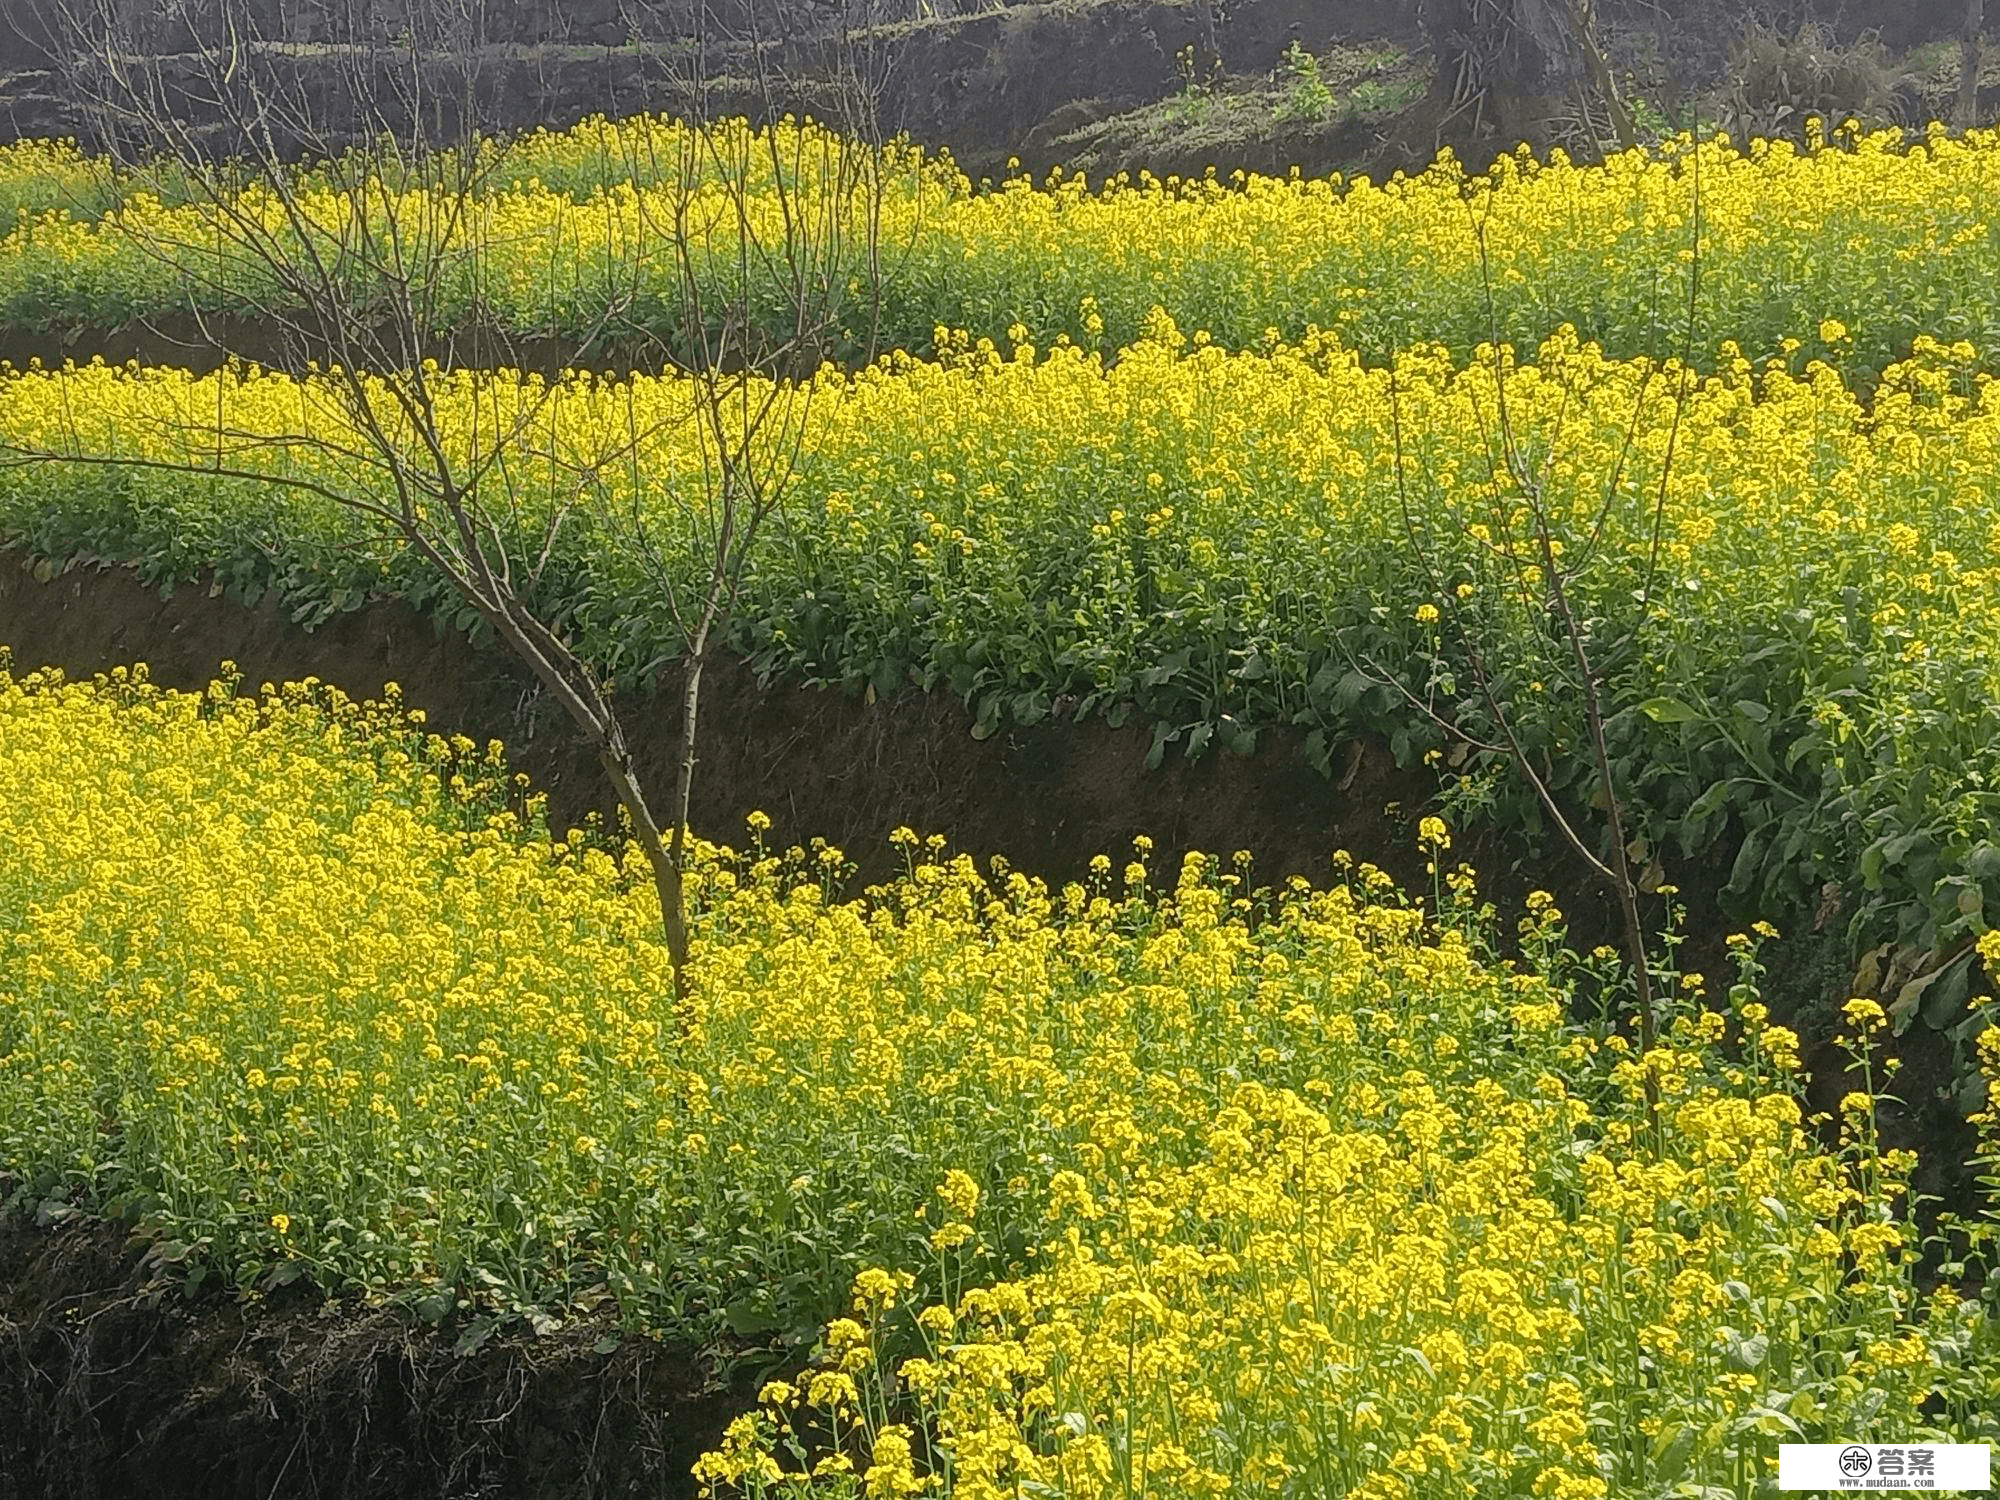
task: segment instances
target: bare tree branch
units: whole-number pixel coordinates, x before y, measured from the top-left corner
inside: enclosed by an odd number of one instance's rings
[[[651,120],[606,129],[635,185],[621,243],[602,257],[603,292],[570,352],[580,365],[629,332],[649,264],[669,263],[679,306],[678,340],[661,348],[689,399],[640,414],[634,383],[623,385],[623,432],[605,425],[603,408],[564,400],[565,382],[519,376],[521,343],[489,296],[494,257],[508,253],[488,206],[512,147],[475,134],[486,93],[487,0],[410,0],[392,40],[357,6],[334,15],[319,90],[283,86],[284,39],[266,35],[252,0],[224,0],[141,16],[122,0],[48,0],[66,85],[106,151],[107,227],[178,281],[195,334],[232,361],[247,357],[241,332],[252,326],[299,377],[299,422],[288,431],[251,428],[229,412],[230,374],[217,374],[212,415],[168,409],[108,448],[73,417],[44,447],[0,450],[0,461],[191,473],[215,482],[271,485],[363,517],[433,568],[559,704],[597,756],[653,875],[678,998],[688,995],[688,832],[702,668],[738,597],[754,550],[806,459],[818,366],[857,302],[879,327],[887,174],[862,59],[836,51],[839,112],[850,136],[778,124],[789,81],[763,37],[746,37],[766,131],[714,117],[708,68],[720,11],[697,3],[674,127]],[[634,543],[685,642],[673,782],[664,819],[653,811],[605,678],[532,602],[544,573],[585,521]],[[683,509],[699,558],[692,580],[660,553],[645,510],[661,489],[641,458],[670,431],[697,455],[698,485],[663,496]],[[609,504],[614,476],[630,487],[629,507]],[[175,207],[140,212],[132,189]]]

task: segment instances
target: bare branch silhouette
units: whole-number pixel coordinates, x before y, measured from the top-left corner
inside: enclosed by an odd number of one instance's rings
[[[187,473],[207,481],[275,486],[359,517],[430,566],[558,703],[597,757],[651,871],[678,997],[688,994],[687,833],[702,671],[761,539],[806,458],[815,402],[840,384],[816,375],[837,334],[863,319],[872,356],[885,271],[883,199],[892,170],[874,125],[863,60],[847,59],[826,88],[845,134],[785,122],[781,105],[794,86],[762,37],[746,38],[765,131],[716,115],[708,70],[721,10],[701,0],[690,11],[696,46],[665,50],[677,125],[651,118],[603,128],[608,171],[635,179],[616,244],[594,263],[596,301],[564,346],[572,369],[640,347],[657,356],[677,397],[640,408],[636,381],[615,384],[623,410],[609,422],[564,380],[527,377],[534,333],[510,327],[494,299],[494,273],[518,249],[488,211],[517,147],[477,131],[495,85],[487,40],[504,17],[484,0],[411,0],[389,35],[363,6],[332,11],[309,90],[285,67],[295,48],[252,0],[226,0],[141,15],[120,0],[46,0],[66,88],[105,151],[109,228],[173,278],[185,296],[177,313],[222,360],[208,413],[162,406],[129,441],[108,444],[75,412],[38,446],[10,445],[0,461]],[[627,539],[683,637],[674,779],[659,812],[642,782],[608,677],[533,601],[558,551],[599,534]],[[270,431],[236,419],[227,400],[240,369],[262,357],[296,375],[297,417]],[[697,547],[693,577],[661,554],[647,511],[656,502],[682,517]],[[691,485],[654,475],[643,457],[666,435],[699,455]],[[678,327],[646,331],[634,311],[665,265]]]

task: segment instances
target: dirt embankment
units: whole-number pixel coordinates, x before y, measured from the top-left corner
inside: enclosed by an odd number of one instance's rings
[[[731,91],[730,78],[747,76],[748,15],[755,11],[767,61],[781,74],[779,108],[822,111],[830,57],[868,78],[881,125],[953,153],[974,177],[1001,174],[1013,155],[1036,173],[1060,162],[1100,172],[1144,165],[1159,171],[1233,167],[1386,170],[1426,163],[1441,141],[1433,111],[1415,110],[1386,133],[1339,122],[1235,135],[1211,129],[1180,155],[1129,121],[1145,150],[1121,155],[1100,141],[1078,151],[1075,132],[1144,111],[1183,91],[1182,49],[1193,46],[1204,76],[1213,65],[1238,83],[1272,75],[1291,41],[1315,55],[1335,45],[1425,51],[1421,15],[1411,0],[1237,0],[1224,8],[1203,0],[1040,0],[1036,3],[901,5],[875,11],[885,21],[838,43],[824,8],[805,0],[742,0],[720,27],[738,40],[712,46],[707,68],[719,109],[759,112],[759,90]],[[687,6],[535,0],[494,10],[483,22],[472,84],[473,124],[498,131],[567,126],[587,115],[673,107],[685,46]],[[1817,20],[1841,43],[1876,35],[1892,52],[1959,36],[1964,0],[1603,0],[1599,19],[1614,58],[1652,80],[1639,90],[1707,87],[1727,65],[1729,48],[1753,21],[1789,31]],[[323,42],[352,32],[354,11],[276,0],[256,11],[269,36],[288,44],[264,59],[272,83],[336,140],[363,129],[346,93],[352,69],[326,56]],[[59,17],[50,0],[0,0],[0,140],[90,133],[53,69],[51,32]],[[163,0],[136,0],[135,16],[179,14]],[[169,92],[185,83],[170,56],[160,66]],[[160,32],[185,44],[185,24],[175,21]],[[201,124],[199,95],[187,107]]]
[[[899,825],[948,835],[959,849],[1004,853],[1014,866],[1058,881],[1082,875],[1096,852],[1122,860],[1139,832],[1158,840],[1155,868],[1172,871],[1182,851],[1252,849],[1262,880],[1298,873],[1326,880],[1333,850],[1342,844],[1410,879],[1423,874],[1413,848],[1416,813],[1437,788],[1431,773],[1398,769],[1384,747],[1357,742],[1336,753],[1337,783],[1311,769],[1299,734],[1266,734],[1252,758],[1219,753],[1146,770],[1151,728],[1051,721],[974,740],[970,712],[952,695],[905,693],[879,702],[794,684],[761,685],[737,659],[720,657],[705,678],[692,825],[703,835],[738,843],[751,810],[769,813],[778,841],[823,837],[849,851],[871,879],[892,869],[887,833]],[[552,702],[502,653],[480,651],[389,599],[302,631],[273,599],[247,610],[194,586],[164,599],[125,569],[76,566],[43,584],[16,554],[0,552],[0,637],[24,668],[49,664],[83,675],[120,663],[145,660],[160,684],[199,689],[225,658],[238,662],[247,687],[314,675],[356,696],[375,696],[391,680],[442,730],[506,742],[512,762],[546,789],[558,823],[613,809],[600,771]],[[642,772],[666,785],[678,708],[664,694],[622,706]]]
[[[336,1497],[340,1500],[467,1500],[479,1496],[571,1500],[694,1495],[690,1466],[753,1396],[716,1388],[706,1367],[682,1353],[588,1320],[546,1335],[497,1335],[460,1357],[451,1330],[435,1331],[396,1313],[326,1300],[300,1282],[249,1308],[220,1291],[191,1297],[167,1288],[156,1254],[116,1223],[81,1220],[51,1228],[0,1219],[0,1500],[266,1500],[270,1497]]]
[[[1179,52],[1214,42],[1229,73],[1268,73],[1290,40],[1314,51],[1337,39],[1417,44],[1415,10],[1403,0],[1243,0],[1211,31],[1206,0],[1048,0],[881,26],[836,50],[824,30],[771,28],[767,64],[777,68],[778,107],[812,109],[832,57],[869,79],[882,127],[951,151],[974,177],[1001,174],[1012,154],[1035,159],[1029,138],[1051,121],[1062,129],[1156,102],[1182,87]],[[626,9],[599,3],[596,23],[543,3],[506,10],[488,30],[473,79],[474,123],[486,131],[565,127],[590,114],[669,108],[683,95],[680,51],[626,30]],[[51,66],[46,43],[48,0],[0,0],[0,139],[90,134]],[[368,128],[347,97],[351,68],[316,53],[309,42],[262,59],[272,81],[333,139]],[[757,90],[734,91],[729,81],[751,71],[740,42],[717,48],[708,63],[717,107],[757,113],[764,102]],[[200,82],[169,57],[159,64],[168,92]]]

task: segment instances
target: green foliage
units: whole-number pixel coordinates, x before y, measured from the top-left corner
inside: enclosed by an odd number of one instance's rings
[[[1669,116],[1653,100],[1639,95],[1627,101],[1627,106],[1639,136],[1643,141],[1656,142],[1664,140],[1674,133],[1674,125]]]
[[[1356,84],[1348,94],[1344,106],[1345,112],[1358,116],[1394,114],[1406,109],[1422,95],[1427,85],[1422,78],[1406,78],[1398,80],[1364,80]]]
[[[1483,474],[1494,376],[1429,349],[1399,359],[1396,387],[1331,340],[1240,354],[1195,347],[1167,323],[1108,365],[1074,347],[1009,359],[963,342],[949,359],[822,379],[806,452],[783,514],[746,574],[728,640],[762,672],[875,693],[948,690],[969,705],[976,736],[1065,713],[1151,727],[1151,756],[1252,751],[1268,731],[1297,731],[1322,771],[1347,736],[1380,734],[1406,764],[1436,748],[1473,774],[1492,767],[1498,734],[1467,674],[1460,637],[1485,641],[1493,687],[1533,762],[1586,828],[1597,789],[1566,644],[1533,593],[1514,586],[1525,539]],[[1650,362],[1612,362],[1564,337],[1506,379],[1518,437],[1550,461],[1580,617],[1608,653],[1607,736],[1629,828],[1666,876],[1726,853],[1725,906],[1788,923],[1821,913],[1831,884],[1855,955],[1887,944],[1876,973],[1897,1024],[1933,1025],[1953,1038],[1966,1079],[1980,1026],[1967,1007],[1980,974],[1965,955],[2000,906],[2000,844],[1992,833],[2000,765],[1999,607],[2000,485],[1960,456],[2000,438],[2000,406],[1972,383],[1968,352],[1927,344],[1867,407],[1830,372],[1734,367],[1699,384],[1677,420],[1672,385]],[[44,558],[116,557],[168,587],[204,572],[246,601],[274,591],[306,625],[390,592],[462,630],[478,622],[416,559],[310,494],[169,472],[56,466],[0,469],[0,533]],[[651,567],[617,529],[577,523],[549,557],[533,600],[601,670],[636,689],[684,648]],[[213,388],[102,370],[0,384],[0,430],[16,443],[50,422],[100,454],[127,451],[184,421],[182,462],[205,463]],[[581,383],[549,412],[553,450],[574,465],[608,413],[666,433],[606,483],[614,513],[640,506],[668,569],[692,578],[702,553],[672,496],[696,458],[676,444],[673,382]],[[296,418],[291,384],[266,375],[226,389],[232,424],[251,430]],[[245,458],[283,475],[367,484],[325,453],[258,445]],[[1504,780],[1485,795],[1495,822],[1544,837],[1546,816],[1525,784]],[[533,553],[547,495],[508,513],[512,546]],[[1661,533],[1653,533],[1659,469],[1678,419],[1679,448]],[[1399,440],[1413,505],[1405,518],[1397,480]],[[1455,745],[1405,692],[1453,725]]]
[[[1203,1429],[1192,1450],[1221,1471],[1242,1452],[1335,1456],[1354,1481],[1396,1449],[1334,1445],[1320,1412],[1354,1410],[1404,1444],[1432,1412],[1456,1417],[1497,1492],[1518,1492],[1561,1460],[1633,1497],[1693,1474],[1748,1494],[1780,1438],[1993,1434],[1996,1351],[1976,1300],[1915,1295],[1917,1238],[1905,1215],[1911,1163],[1876,1131],[1878,1007],[1853,1010],[1852,1085],[1836,1138],[1809,1129],[1796,1035],[1768,1023],[1754,938],[1740,938],[1726,1004],[1672,985],[1647,1086],[1617,1009],[1618,965],[1573,953],[1548,898],[1531,898],[1513,963],[1463,872],[1428,913],[1365,865],[1331,887],[1256,888],[1247,864],[1190,856],[1171,887],[1149,868],[1150,840],[1059,892],[896,830],[904,872],[852,900],[839,850],[766,851],[756,815],[743,853],[698,843],[689,866],[700,982],[675,1000],[639,853],[611,836],[552,839],[500,749],[430,735],[396,704],[359,706],[322,687],[164,693],[125,669],[88,683],[12,674],[0,655],[0,1050],[0,1176],[20,1206],[124,1215],[154,1241],[162,1269],[256,1294],[304,1277],[454,1325],[463,1354],[514,1318],[550,1332],[574,1310],[615,1311],[626,1326],[792,1367],[816,1353],[862,1384],[922,1349],[952,1381],[1002,1377],[966,1419],[1008,1411],[1022,1362],[981,1359],[1007,1337],[1070,1324],[1067,1410],[1100,1425],[1116,1390],[1251,1391],[1257,1404]],[[1132,1323],[1104,1315],[1102,1297],[1144,1277],[1174,1299],[1174,1328],[1205,1335],[1209,1359],[1132,1359]],[[1315,1284],[1351,1286],[1356,1300],[1270,1379],[1268,1297]],[[1554,1421],[1523,1425],[1517,1390],[1548,1390]],[[1983,1255],[1991,1223],[1957,1225],[1952,1254]],[[1019,1311],[1008,1329],[980,1324],[992,1292]]]
[[[1220,76],[1220,59],[1211,59],[1206,70],[1201,66],[1198,49],[1194,44],[1187,44],[1176,56],[1176,67],[1182,82],[1181,90],[1167,102],[1167,110],[1171,117],[1183,125],[1197,124],[1209,118],[1218,108],[1217,86]]]
[[[1279,121],[1313,122],[1324,118],[1334,110],[1334,94],[1322,78],[1317,60],[1293,39],[1282,56],[1278,71],[1281,97],[1274,111],[1274,118]]]

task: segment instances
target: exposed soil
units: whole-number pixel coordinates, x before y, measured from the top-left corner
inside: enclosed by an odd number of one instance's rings
[[[52,369],[69,360],[81,365],[99,357],[108,365],[166,366],[204,375],[233,361],[301,375],[311,357],[304,350],[329,347],[324,341],[306,347],[279,319],[243,313],[207,314],[173,311],[117,325],[56,320],[36,327],[0,323],[0,360],[26,370],[36,359]],[[668,364],[664,343],[654,335],[595,341],[586,360],[578,358],[582,340],[547,334],[520,335],[489,325],[472,324],[429,335],[438,365],[445,369],[508,369],[553,378],[580,367],[621,376],[634,370],[658,372]]]
[[[824,837],[846,849],[871,879],[894,868],[887,833],[898,825],[946,834],[959,849],[1004,853],[1014,866],[1058,881],[1082,875],[1096,852],[1124,858],[1136,833],[1157,839],[1156,868],[1172,870],[1184,850],[1254,851],[1259,877],[1329,876],[1332,850],[1343,845],[1412,881],[1423,875],[1414,847],[1415,818],[1438,784],[1429,771],[1399,769],[1383,745],[1355,743],[1335,754],[1344,782],[1329,782],[1306,763],[1301,735],[1267,732],[1253,758],[1220,753],[1146,770],[1150,727],[1050,722],[974,740],[972,715],[950,694],[905,693],[870,705],[862,697],[779,682],[764,688],[738,659],[718,657],[705,676],[692,825],[703,835],[738,843],[751,810],[769,813],[778,842]],[[248,687],[314,675],[356,696],[376,696],[392,680],[445,731],[504,740],[514,764],[549,792],[552,818],[564,825],[615,807],[599,770],[550,699],[502,653],[481,651],[389,599],[302,631],[273,599],[247,610],[196,586],[163,598],[126,568],[75,565],[43,584],[15,553],[0,552],[0,636],[23,667],[52,664],[79,675],[142,659],[162,685],[201,688],[225,658],[237,661]],[[623,706],[642,772],[664,785],[679,709],[664,694]]]
[[[583,1321],[548,1335],[496,1335],[468,1356],[454,1355],[452,1336],[388,1311],[325,1299],[301,1283],[251,1308],[224,1294],[189,1299],[163,1282],[145,1244],[117,1223],[78,1219],[49,1229],[13,1218],[0,1222],[0,1500],[242,1500],[323,1496],[351,1500],[469,1500],[473,1497],[679,1497],[695,1493],[689,1467],[750,1397],[715,1389],[704,1366],[683,1353]]]
[[[1105,114],[1153,103],[1181,86],[1176,56],[1186,45],[1206,45],[1205,0],[1050,0],[1046,3],[967,7],[969,13],[895,23],[862,33],[855,46],[865,62],[881,124],[933,147],[949,148],[975,177],[998,173],[1051,112],[1079,103]],[[677,53],[629,41],[630,7],[602,3],[595,21],[543,1],[499,10],[486,30],[476,101],[479,127],[490,131],[567,126],[588,115],[662,107],[678,95],[663,80]],[[1415,10],[1403,0],[1241,0],[1214,36],[1230,72],[1268,71],[1290,39],[1315,50],[1340,37],[1415,42]],[[34,38],[46,29],[47,0],[0,0],[0,139],[89,134]],[[266,59],[274,80],[337,140],[358,128],[341,69],[306,47]],[[818,25],[778,26],[767,62],[781,73],[779,108],[812,108],[828,45],[823,17]],[[729,80],[752,71],[738,43],[716,49],[709,64],[719,110],[757,112],[763,100],[756,89],[735,98]],[[162,72],[169,90],[179,87],[176,65],[168,58]]]
[[[1354,130],[1348,120],[1273,132],[1268,120],[1236,133],[1210,125],[1183,148],[1162,150],[1144,115],[1184,87],[1179,55],[1189,45],[1236,83],[1269,77],[1291,41],[1315,55],[1342,44],[1422,51],[1420,9],[1408,0],[1046,0],[993,4],[892,4],[872,13],[885,21],[857,37],[881,125],[953,152],[974,178],[1003,173],[1011,156],[1036,173],[1058,163],[1102,172],[1144,165],[1159,171],[1216,168],[1386,171],[1424,163],[1447,141],[1475,168],[1515,139],[1460,140],[1433,108],[1415,107],[1391,131]],[[473,110],[483,130],[565,127],[588,115],[664,107],[675,95],[662,76],[680,54],[672,43],[684,7],[535,1],[496,9],[485,21]],[[1806,20],[1822,21],[1840,43],[1876,35],[1893,52],[1957,38],[1966,7],[1958,0],[1599,0],[1599,23],[1610,54],[1642,94],[1667,102],[1717,82],[1732,45],[1754,21],[1789,33]],[[49,0],[0,0],[0,139],[89,134],[48,58]],[[273,4],[263,19],[273,35],[301,45],[267,60],[275,82],[339,140],[357,128],[340,67],[314,51],[325,29],[315,7]],[[770,62],[783,77],[777,108],[824,111],[828,12],[803,0],[755,0]],[[719,111],[758,114],[766,103],[760,91],[729,82],[753,72],[740,41],[716,48],[708,66]],[[1108,139],[1077,134],[1098,124],[1112,127]],[[171,89],[177,75],[170,59],[162,72]]]

